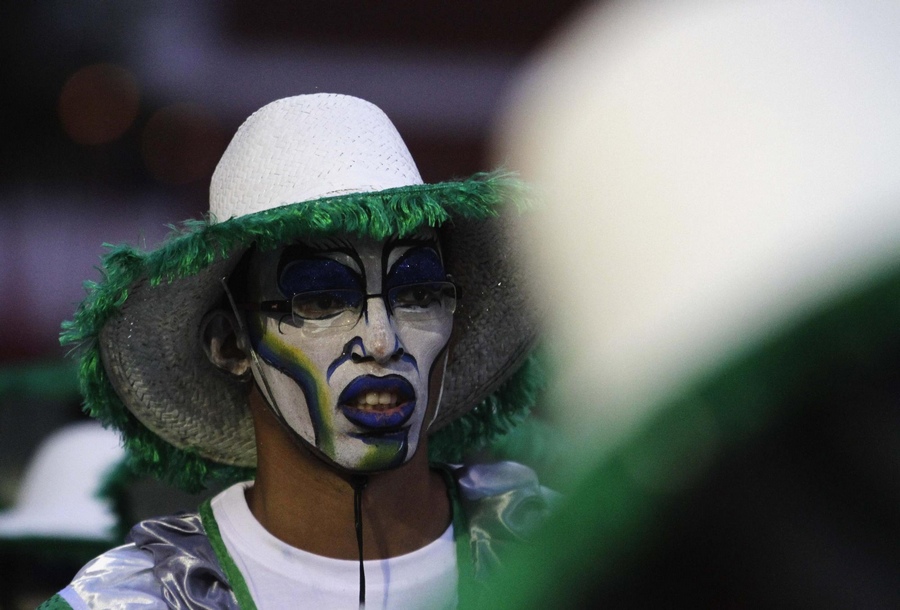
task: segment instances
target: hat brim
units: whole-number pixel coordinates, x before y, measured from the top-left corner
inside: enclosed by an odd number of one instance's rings
[[[104,281],[93,285],[71,321],[64,323],[63,342],[81,346],[81,382],[87,410],[98,419],[121,430],[135,467],[187,489],[248,476],[256,461],[255,440],[247,402],[247,386],[214,366],[206,356],[198,334],[203,315],[223,300],[221,279],[229,275],[243,252],[254,243],[263,251],[299,239],[341,231],[382,239],[392,235],[406,235],[424,226],[441,227],[447,268],[464,292],[455,320],[453,351],[447,368],[441,410],[432,428],[434,453],[446,459],[505,431],[531,408],[542,375],[529,355],[536,336],[535,319],[524,295],[523,282],[505,236],[503,215],[519,213],[516,182],[503,174],[483,174],[466,181],[404,187],[375,192],[350,194],[288,205],[220,222],[190,221],[152,252],[143,252],[126,245],[114,248],[104,259]]]

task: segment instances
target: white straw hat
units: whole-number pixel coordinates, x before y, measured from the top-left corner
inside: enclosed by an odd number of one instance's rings
[[[104,258],[105,281],[93,287],[71,321],[64,324],[63,342],[82,345],[82,385],[88,412],[121,430],[138,468],[194,490],[210,479],[244,478],[255,464],[255,442],[243,385],[209,363],[198,336],[201,317],[224,300],[221,279],[229,275],[244,252],[253,244],[264,250],[307,237],[337,232],[382,237],[409,233],[423,226],[440,227],[447,269],[463,292],[454,327],[454,342],[445,379],[441,413],[432,428],[432,451],[445,458],[504,431],[532,406],[540,374],[529,355],[535,335],[531,312],[520,290],[521,281],[503,230],[503,215],[517,211],[508,199],[516,182],[501,174],[481,174],[465,181],[424,184],[399,134],[381,110],[366,101],[342,95],[316,94],[278,100],[257,111],[240,128],[219,163],[212,180],[210,219],[187,223],[154,252],[141,252],[129,246],[118,246]]]

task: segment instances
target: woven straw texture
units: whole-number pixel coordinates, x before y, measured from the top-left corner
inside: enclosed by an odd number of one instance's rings
[[[418,170],[398,132],[385,114],[371,103],[349,96],[330,94],[315,94],[283,99],[270,103],[250,116],[239,129],[216,168],[210,187],[210,213],[215,220],[221,221],[284,205],[341,194],[371,192],[422,183]]]

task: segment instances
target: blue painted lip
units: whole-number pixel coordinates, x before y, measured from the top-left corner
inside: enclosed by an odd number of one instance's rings
[[[392,442],[396,444],[406,443],[409,431],[409,427],[402,427],[401,429],[384,432],[379,431],[374,433],[368,432],[354,434],[352,433],[349,435],[368,444],[373,445],[382,444],[386,442]]]
[[[381,377],[366,375],[355,379],[343,390],[338,399],[339,408],[343,414],[351,423],[366,430],[384,432],[392,431],[406,423],[412,415],[416,406],[415,390],[409,381],[398,375],[392,375]],[[386,392],[395,393],[398,398],[398,405],[388,411],[380,411],[372,409],[361,409],[356,407],[358,396],[370,392]]]

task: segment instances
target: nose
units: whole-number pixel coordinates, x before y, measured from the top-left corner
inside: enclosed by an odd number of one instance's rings
[[[361,350],[354,349],[353,360],[360,361],[369,358],[380,364],[385,364],[402,356],[404,351],[383,298],[378,295],[373,295],[368,297],[367,307],[360,322],[360,337],[362,341]]]

